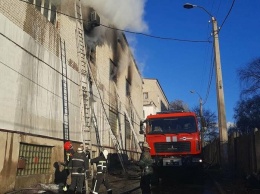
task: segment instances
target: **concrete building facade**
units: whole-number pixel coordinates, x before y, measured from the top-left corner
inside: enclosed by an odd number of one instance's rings
[[[143,115],[144,118],[151,114],[156,114],[156,112],[158,112],[165,111],[169,109],[169,103],[167,98],[158,80],[156,79],[143,78],[143,98],[144,102]]]
[[[54,170],[53,163],[64,159],[63,145],[64,141],[64,86],[62,82],[64,78],[61,52],[66,54],[66,74],[68,102],[69,136],[75,148],[82,142],[82,135],[80,115],[80,71],[78,54],[75,13],[77,0],[68,0],[61,1],[33,0],[23,1],[15,0],[0,0],[0,104],[1,108],[0,119],[0,152],[2,156],[0,160],[0,191],[4,192],[19,188],[28,187],[41,183],[52,183]],[[143,93],[142,85],[143,81],[124,35],[116,31],[103,27],[89,27],[87,22],[94,10],[88,7],[83,7],[84,31],[87,64],[91,71],[89,77],[94,101],[92,105],[97,119],[99,143],[97,139],[97,131],[91,127],[93,143],[92,152],[93,157],[98,155],[99,147],[108,149],[112,152],[115,152],[113,143],[110,137],[112,132],[117,137],[124,152],[132,159],[137,159],[140,151],[137,145],[139,126],[142,115],[143,101],[141,97]],[[104,20],[101,13],[96,13]],[[63,48],[60,43],[65,43]]]

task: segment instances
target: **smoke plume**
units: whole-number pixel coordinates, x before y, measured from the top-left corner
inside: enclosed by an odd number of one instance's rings
[[[144,12],[145,0],[83,0],[83,2],[82,2],[85,6],[89,6],[93,8],[99,13],[103,15],[112,24],[118,28],[123,30],[128,29],[126,30],[131,30],[139,32],[144,32],[148,30],[148,26],[147,25],[143,19],[144,15]]]

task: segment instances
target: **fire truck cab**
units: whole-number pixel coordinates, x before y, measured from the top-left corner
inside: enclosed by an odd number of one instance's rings
[[[162,112],[152,115],[147,116],[146,120],[142,122],[140,130],[140,134],[145,134],[145,139],[151,148],[150,153],[153,160],[154,169],[155,173],[164,168],[170,167],[175,168],[202,168],[202,159],[201,154],[202,150],[201,145],[200,131],[198,129],[198,123],[196,115],[194,112],[174,111],[176,112]]]

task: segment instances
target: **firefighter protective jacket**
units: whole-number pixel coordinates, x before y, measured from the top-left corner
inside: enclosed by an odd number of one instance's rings
[[[70,161],[68,166],[70,171],[72,175],[85,175],[85,171],[87,170],[87,161],[86,156],[84,152],[80,153],[76,152]]]
[[[100,156],[93,159],[91,159],[91,164],[96,163],[97,169],[97,174],[99,174],[106,173],[107,171],[107,159],[103,156],[105,155],[100,155]]]
[[[139,163],[138,163],[142,171],[143,176],[144,175],[151,174],[153,173],[152,165],[153,161],[149,152],[147,151],[143,151],[140,157]]]

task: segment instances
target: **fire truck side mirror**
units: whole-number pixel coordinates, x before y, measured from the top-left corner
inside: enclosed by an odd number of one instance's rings
[[[141,121],[140,122],[140,129],[139,134],[144,134],[144,124],[143,123],[145,122]]]

